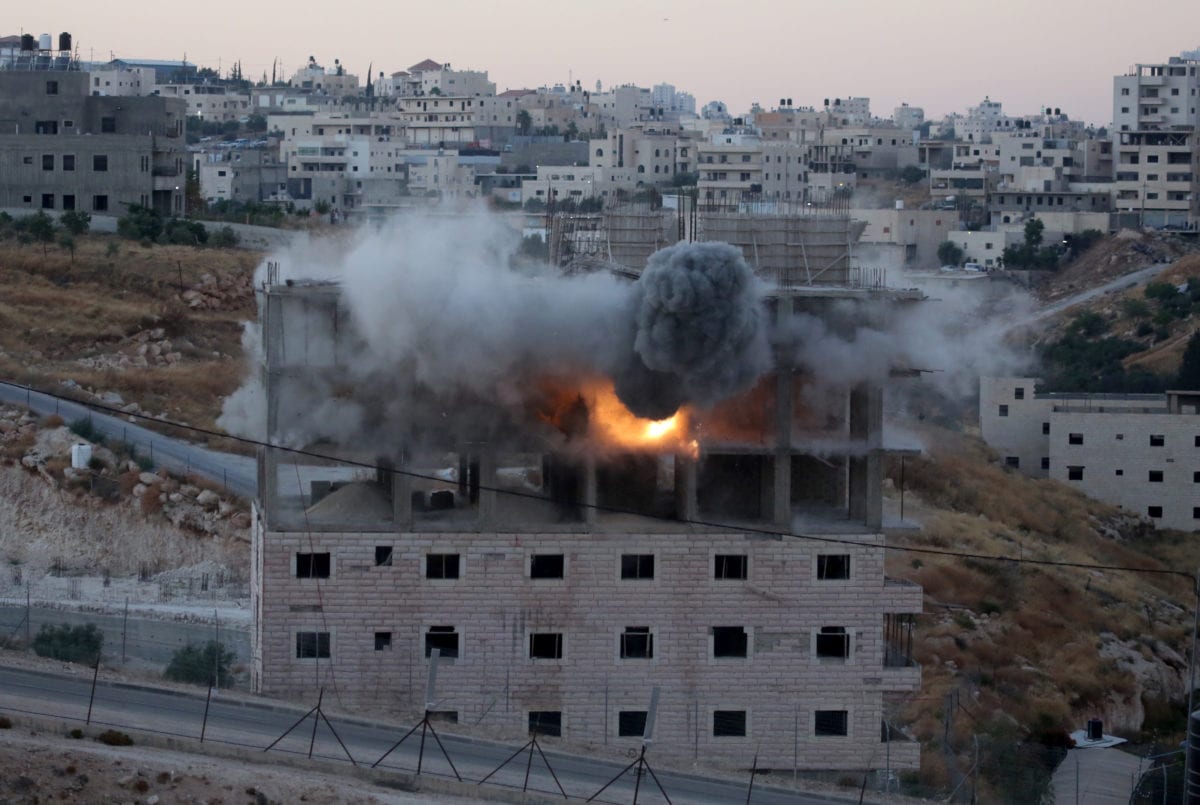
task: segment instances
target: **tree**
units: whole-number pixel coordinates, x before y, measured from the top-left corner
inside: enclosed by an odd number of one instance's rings
[[[899,172],[899,176],[900,180],[907,184],[911,185],[916,184],[924,179],[926,173],[915,165],[908,165]]]
[[[527,110],[522,109],[517,112],[516,119],[516,127],[518,135],[528,135],[532,127],[532,118]]]
[[[43,211],[40,210],[26,219],[26,230],[34,241],[39,242],[43,245],[43,253],[46,254],[47,247],[54,239],[56,227],[54,220]]]
[[[118,219],[117,226],[117,233],[122,237],[133,240],[156,240],[163,231],[163,223],[161,215],[153,209],[139,204],[129,204],[126,215]]]
[[[236,657],[235,653],[225,648],[222,644],[215,641],[209,641],[203,645],[190,643],[175,652],[163,675],[167,680],[220,687],[227,687],[233,684],[231,666]]]
[[[1181,390],[1200,391],[1200,331],[1194,332],[1189,340],[1183,356],[1178,377],[1174,385]]]
[[[948,266],[956,266],[960,264],[964,257],[963,250],[956,244],[951,241],[947,240],[941,243],[937,250],[938,257],[942,264]]]
[[[57,242],[60,247],[69,252],[71,264],[73,265],[76,248],[76,241],[74,236],[68,231],[61,231],[57,238]]]
[[[59,221],[63,228],[69,233],[74,236],[79,236],[87,233],[90,227],[91,216],[88,212],[72,210],[61,213]]]
[[[1024,231],[1024,235],[1025,245],[1034,251],[1039,248],[1043,241],[1044,231],[1045,227],[1044,222],[1037,218],[1033,218],[1025,224]]]

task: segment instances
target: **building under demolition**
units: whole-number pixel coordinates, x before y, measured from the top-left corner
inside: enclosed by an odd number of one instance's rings
[[[702,404],[684,403],[663,419],[638,418],[624,402],[621,377],[563,373],[521,380],[519,402],[442,392],[421,383],[405,386],[403,407],[385,395],[369,408],[390,426],[382,432],[349,422],[344,432],[387,435],[298,437],[300,419],[339,416],[301,402],[311,387],[329,388],[332,401],[360,397],[374,380],[355,369],[364,341],[341,284],[280,280],[272,274],[261,287],[262,366],[270,444],[298,444],[300,452],[269,449],[259,453],[260,493],[253,543],[253,684],[266,694],[330,701],[394,712],[432,714],[516,738],[532,730],[584,743],[635,747],[642,737],[652,687],[659,687],[655,754],[748,766],[756,754],[758,768],[865,769],[917,767],[920,746],[882,727],[888,697],[917,690],[921,675],[911,658],[912,619],[922,608],[921,587],[884,577],[882,381],[825,389],[775,341],[769,348],[769,365],[735,394]],[[851,282],[848,254],[839,270],[832,242],[805,242],[804,231],[854,236],[852,222],[824,215],[819,220],[713,225],[724,237],[759,228],[780,230],[769,267],[740,247],[764,285],[761,316],[776,334],[806,316],[846,330],[920,296]],[[647,262],[627,236],[624,266],[601,266],[637,278]],[[803,283],[804,250],[826,259],[823,283]],[[434,649],[441,652],[435,703],[425,702],[426,672]],[[657,232],[673,220],[673,211],[660,211]]]

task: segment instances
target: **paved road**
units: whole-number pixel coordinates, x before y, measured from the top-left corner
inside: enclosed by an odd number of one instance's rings
[[[1089,805],[1127,805],[1139,777],[1140,769],[1139,758],[1115,748],[1078,748],[1070,750],[1053,775],[1054,802],[1058,805],[1075,805],[1080,802]]]
[[[205,706],[205,697],[149,687],[102,681],[97,688],[92,721],[128,728],[157,730],[190,737],[199,737]],[[0,667],[0,708],[82,720],[87,713],[91,680],[86,668],[77,676]],[[240,698],[235,700],[217,696],[212,701],[205,730],[206,740],[239,743],[252,752],[263,749],[299,720],[306,710]],[[734,781],[654,770],[673,802],[703,805],[746,801],[747,780]],[[595,793],[623,767],[620,763],[546,751],[567,794],[583,799]],[[371,765],[404,734],[404,730],[374,722],[333,717],[331,721],[357,763]],[[437,730],[463,779],[478,781],[512,755],[516,747],[454,736]],[[758,805],[812,805],[853,802],[858,800],[811,795],[755,784],[752,801]],[[411,771],[417,767],[419,732],[391,754],[379,767]],[[272,750],[307,754],[313,733],[310,717]],[[315,753],[326,759],[346,760],[332,733],[323,724],[316,734]],[[491,779],[502,784],[520,788],[525,771],[524,754]],[[451,772],[431,738],[427,741],[423,767],[426,772],[447,776]],[[633,792],[632,774],[627,776],[603,793],[602,801],[629,802]],[[544,791],[555,791],[553,778],[535,761],[529,784]],[[639,801],[650,803],[664,802],[651,779],[643,779]]]
[[[0,401],[23,405],[42,415],[57,414],[68,422],[83,418],[90,418],[94,428],[112,440],[123,441],[136,447],[139,454],[150,459],[155,466],[182,472],[193,472],[245,498],[254,498],[257,493],[257,473],[255,460],[246,456],[224,453],[162,435],[122,418],[96,412],[81,404],[62,400],[0,380]]]
[[[1157,263],[1144,269],[1122,276],[1096,287],[1073,295],[1041,308],[1035,312],[1011,325],[1010,330],[1031,325],[1060,313],[1073,307],[1109,293],[1125,290],[1147,282],[1173,264],[1172,263]]]

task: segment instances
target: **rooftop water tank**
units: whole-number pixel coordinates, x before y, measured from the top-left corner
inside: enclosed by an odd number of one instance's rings
[[[39,38],[39,50],[48,51],[52,49],[52,36],[48,33],[42,33]]]

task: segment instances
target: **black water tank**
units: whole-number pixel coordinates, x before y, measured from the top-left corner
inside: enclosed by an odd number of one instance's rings
[[[1103,722],[1099,719],[1090,719],[1087,723],[1087,739],[1090,741],[1098,741],[1103,740]]]
[[[20,47],[21,51],[35,51],[36,43],[35,37],[31,34],[21,34]]]
[[[70,33],[64,31],[59,34],[58,42],[59,46],[58,47],[59,51],[64,51],[69,52],[72,48],[72,38]]]

